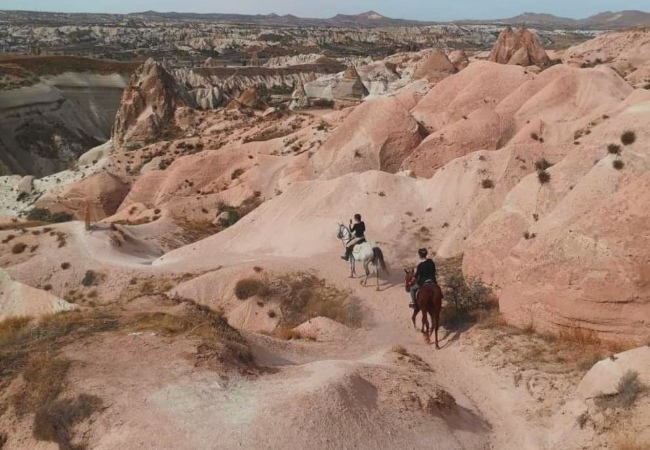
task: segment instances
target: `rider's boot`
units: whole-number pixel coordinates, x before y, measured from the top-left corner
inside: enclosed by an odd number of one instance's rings
[[[341,256],[341,259],[348,261],[351,253],[351,250],[348,248],[346,248],[346,251],[344,256]]]

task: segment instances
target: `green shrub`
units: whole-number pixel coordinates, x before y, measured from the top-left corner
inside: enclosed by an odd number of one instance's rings
[[[474,281],[468,284],[460,270],[456,270],[445,276],[445,282],[446,288],[444,294],[447,304],[443,309],[441,322],[445,324],[475,321],[476,313],[480,311],[488,311],[496,308],[498,303],[491,289],[483,283],[479,281]]]

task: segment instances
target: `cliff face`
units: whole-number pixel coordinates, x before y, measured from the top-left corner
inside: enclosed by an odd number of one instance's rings
[[[40,177],[66,169],[82,153],[109,138],[112,121],[118,108],[120,95],[126,84],[126,76],[117,74],[110,75],[67,72],[60,75],[36,78],[38,82],[30,86],[0,91],[0,174],[28,174]]]

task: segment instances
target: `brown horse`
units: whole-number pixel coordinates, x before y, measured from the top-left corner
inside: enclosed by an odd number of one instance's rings
[[[430,343],[431,334],[435,331],[435,341],[436,349],[440,349],[438,342],[438,332],[443,295],[442,291],[438,284],[431,283],[426,283],[420,287],[417,293],[412,318],[414,328],[417,329],[416,322],[417,314],[422,310],[422,326],[421,330],[427,343]],[[409,293],[411,288],[416,282],[414,269],[405,269],[406,276],[405,279],[405,290]],[[431,316],[432,323],[430,326],[427,314]]]

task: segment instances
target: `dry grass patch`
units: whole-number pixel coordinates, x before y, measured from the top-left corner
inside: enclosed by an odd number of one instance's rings
[[[13,339],[20,334],[25,327],[31,322],[31,318],[27,317],[15,317],[6,319],[0,323],[0,342],[8,341]]]
[[[311,319],[318,317],[325,317],[348,326],[357,327],[361,325],[362,316],[359,301],[349,293],[338,289],[328,284],[322,279],[310,274],[298,272],[282,276],[273,282],[271,286],[271,295],[281,300],[280,306],[282,313],[281,325],[290,328],[297,326]]]
[[[298,340],[303,338],[302,334],[298,330],[282,327],[275,332],[275,336],[283,340]]]
[[[326,281],[311,274],[300,272],[296,272],[273,277],[267,276],[263,278],[246,278],[239,281],[235,287],[235,295],[240,299],[247,299],[255,296],[264,297],[267,301],[273,301],[277,302],[282,314],[277,333],[287,334],[281,330],[290,330],[311,319],[318,317],[325,317],[348,326],[357,327],[361,325],[362,315],[359,301],[348,292],[340,290],[333,286],[329,285]],[[275,317],[277,313],[269,311],[269,317]]]
[[[130,329],[141,331],[147,330],[156,332],[169,336],[185,335],[199,340],[197,357],[201,360],[215,359],[222,363],[230,363],[232,366],[250,368],[254,367],[253,357],[245,340],[240,333],[229,325],[222,312],[212,310],[207,307],[186,301],[187,305],[182,313],[178,315],[161,312],[137,314],[126,326]]]

